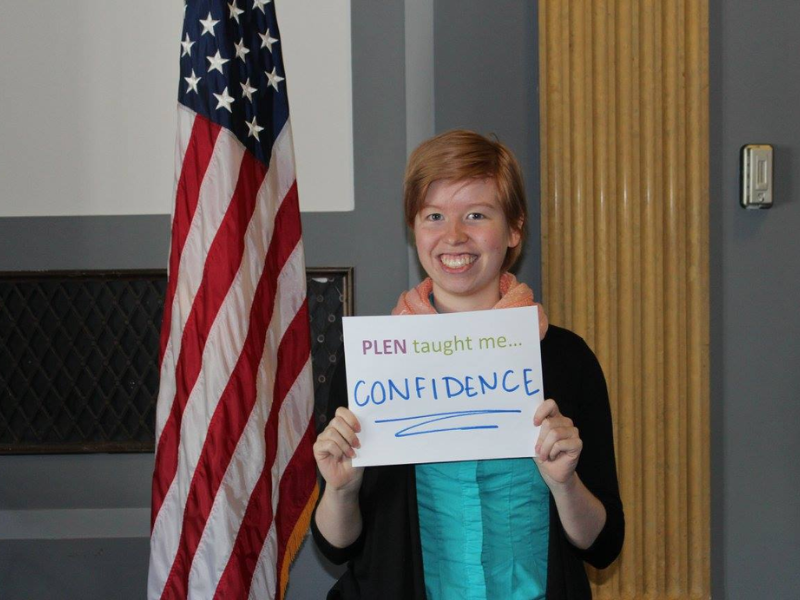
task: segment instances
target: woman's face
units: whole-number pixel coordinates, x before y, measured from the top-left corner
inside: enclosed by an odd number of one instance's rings
[[[499,286],[500,270],[508,249],[520,243],[519,229],[511,228],[498,201],[495,182],[491,179],[471,179],[466,181],[438,180],[429,187],[422,210],[415,217],[414,230],[419,261],[433,281],[433,291],[437,309],[441,312],[490,309],[499,299]]]

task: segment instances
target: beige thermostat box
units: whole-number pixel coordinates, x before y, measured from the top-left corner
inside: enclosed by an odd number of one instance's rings
[[[749,209],[761,209],[770,208],[773,203],[773,146],[764,144],[750,144],[742,147],[740,160],[741,180],[741,191],[740,202],[742,207]]]

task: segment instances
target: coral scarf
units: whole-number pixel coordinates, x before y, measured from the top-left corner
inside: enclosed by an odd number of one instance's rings
[[[548,326],[548,321],[542,306],[534,301],[533,292],[530,287],[523,283],[518,282],[514,275],[510,273],[504,273],[500,279],[500,292],[501,298],[492,309],[498,309],[531,306],[537,306],[539,318],[539,331],[540,339],[544,339]],[[428,277],[416,287],[401,294],[396,306],[392,311],[392,315],[426,314],[437,314],[429,299],[433,289],[433,281]]]

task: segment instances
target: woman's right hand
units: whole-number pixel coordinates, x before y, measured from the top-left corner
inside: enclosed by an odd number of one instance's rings
[[[353,467],[352,459],[355,455],[355,449],[361,447],[357,435],[360,430],[360,425],[355,415],[348,408],[338,407],[334,417],[323,432],[318,436],[313,448],[314,456],[319,470],[326,483],[326,489],[342,492],[357,493],[360,488],[364,467]]]

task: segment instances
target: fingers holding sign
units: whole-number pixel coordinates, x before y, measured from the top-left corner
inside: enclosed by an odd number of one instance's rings
[[[583,445],[578,429],[573,423],[571,419],[561,414],[557,405],[553,399],[548,399],[539,406],[534,415],[534,425],[541,427],[535,449],[536,455],[535,461],[546,483],[552,488],[554,484],[564,484],[570,480],[575,470]]]
[[[360,423],[354,414],[347,408],[340,407],[324,431],[318,436],[313,448],[315,459],[320,472],[327,485],[337,490],[359,489],[363,470],[352,466],[352,459],[355,455],[355,450],[361,446],[357,434],[360,430]]]

